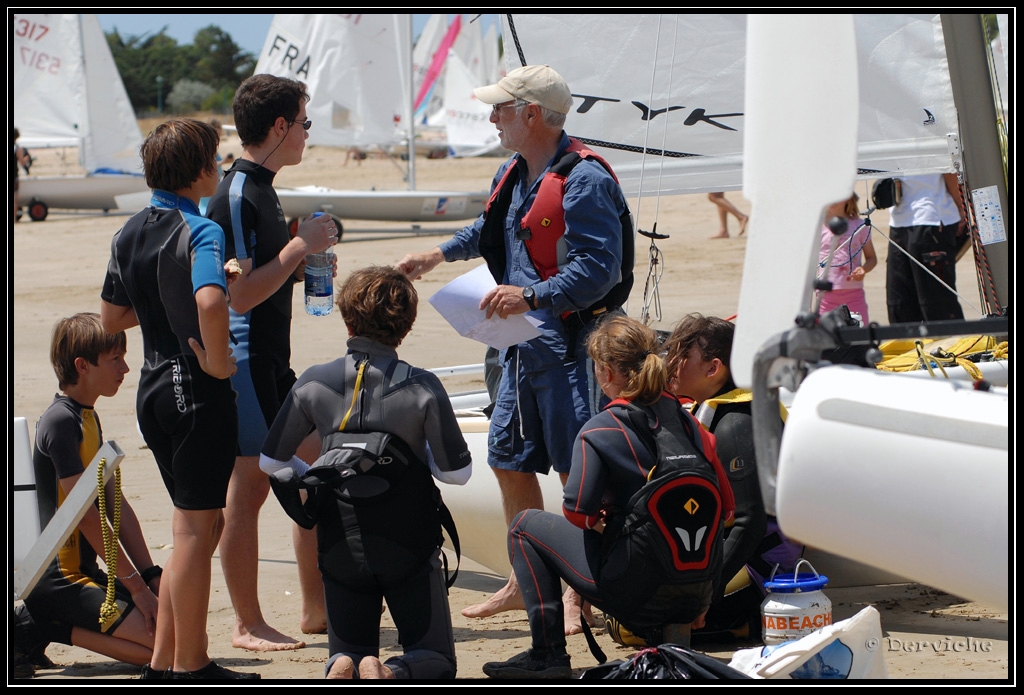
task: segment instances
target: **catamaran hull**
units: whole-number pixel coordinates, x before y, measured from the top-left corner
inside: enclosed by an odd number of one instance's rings
[[[1008,494],[1008,391],[997,388],[985,392],[952,380],[919,378],[837,365],[812,372],[797,390],[782,439],[777,478],[777,512],[781,529],[795,539],[965,598],[1004,608],[1008,606]]]
[[[34,199],[43,202],[48,209],[99,210],[107,211],[119,208],[115,196],[130,194],[143,193],[150,191],[143,176],[114,174],[97,174],[93,175],[77,175],[42,177],[25,177],[19,179],[19,198],[22,205],[29,206]]]
[[[277,190],[284,215],[289,218],[303,217],[317,211],[324,211],[343,220],[351,219],[381,221],[428,222],[476,219],[483,211],[488,198],[488,192],[420,191],[360,191],[338,190],[314,186]]]
[[[500,492],[494,475],[487,465],[487,419],[482,417],[459,418],[463,434],[470,448],[474,465],[473,475],[465,486],[442,486],[443,497],[455,520],[460,538],[461,552],[467,557],[499,575],[506,576],[511,570],[507,552],[507,525],[504,518]],[[808,548],[804,555],[818,572],[829,577],[829,586],[834,588],[902,583],[911,581],[898,574],[815,548]],[[558,475],[553,471],[547,475],[538,476],[546,511],[562,515],[562,486]]]

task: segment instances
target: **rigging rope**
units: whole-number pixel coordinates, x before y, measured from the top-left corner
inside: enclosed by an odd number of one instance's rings
[[[654,320],[660,322],[662,318],[660,291],[660,280],[664,270],[664,256],[656,243],[656,239],[667,239],[669,235],[656,233],[660,211],[660,194],[656,196],[654,219],[650,233],[646,232],[639,227],[640,210],[644,187],[644,177],[647,154],[650,150],[648,144],[653,118],[646,120],[643,146],[641,154],[640,176],[637,197],[637,232],[650,238],[648,272],[645,284],[640,320],[645,325],[651,325],[651,307],[654,307]],[[651,112],[655,110],[655,97],[654,93],[663,20],[664,16],[660,14],[658,22],[651,75],[651,87],[648,100],[651,105]],[[670,115],[673,110],[666,101],[664,124],[662,135],[661,152],[665,152]],[[678,30],[673,34],[676,38],[672,46],[672,58],[669,65],[668,92],[670,95],[678,40]],[[665,157],[661,156],[659,160],[658,188],[660,192],[664,174]]]
[[[650,307],[654,304],[654,320],[660,322],[662,318],[660,291],[660,280],[664,270],[664,258],[662,253],[655,243],[655,238],[666,238],[662,235],[657,235],[655,222],[655,228],[651,233],[651,244],[649,250],[649,268],[644,290],[644,302],[641,312],[640,320],[645,325],[650,325],[651,318]]]

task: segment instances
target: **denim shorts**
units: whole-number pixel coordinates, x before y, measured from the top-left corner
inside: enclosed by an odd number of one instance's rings
[[[596,411],[600,395],[593,377],[593,366],[584,349],[580,350],[575,362],[550,364],[536,369],[526,369],[515,353],[504,363],[495,406],[491,416],[488,447],[488,464],[493,468],[522,472],[547,473],[552,468],[560,474],[570,471],[574,443],[578,432]]]

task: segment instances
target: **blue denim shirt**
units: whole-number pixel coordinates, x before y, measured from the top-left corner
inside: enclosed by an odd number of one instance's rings
[[[566,227],[563,239],[567,248],[567,263],[557,274],[542,282],[528,255],[525,244],[515,234],[523,217],[533,204],[542,176],[526,188],[525,162],[517,155],[502,164],[492,181],[492,192],[510,165],[522,166],[523,170],[516,183],[505,224],[506,267],[502,284],[535,288],[538,309],[531,314],[542,321],[540,337],[518,346],[523,363],[538,368],[550,366],[553,360],[561,362],[565,355],[566,341],[561,314],[586,308],[604,297],[620,279],[622,236],[620,216],[628,207],[619,185],[600,163],[586,159],[572,169],[566,182],[563,203]],[[482,257],[477,246],[484,220],[482,216],[439,245],[446,261],[467,260]],[[558,152],[548,164],[545,174],[569,145],[569,139],[563,130]]]

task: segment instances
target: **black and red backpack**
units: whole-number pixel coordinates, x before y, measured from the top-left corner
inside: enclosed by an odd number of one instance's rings
[[[610,519],[603,538],[601,582],[615,598],[615,606],[608,611],[634,634],[641,635],[669,623],[689,623],[706,607],[720,574],[723,559],[725,504],[714,467],[704,449],[697,422],[671,399],[661,399],[651,407],[615,400],[609,406],[622,421],[627,421],[657,460],[646,482],[631,498],[624,510]]]

